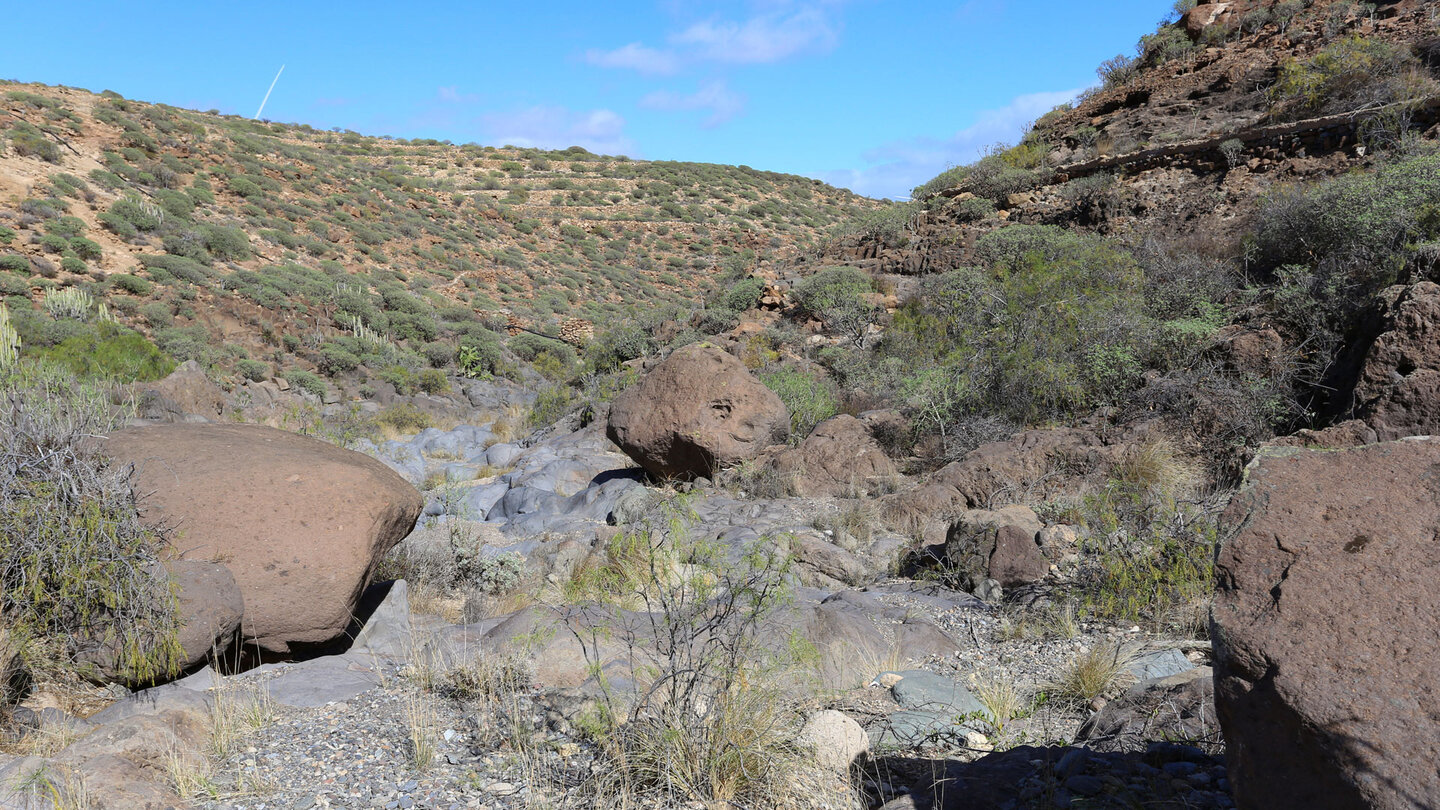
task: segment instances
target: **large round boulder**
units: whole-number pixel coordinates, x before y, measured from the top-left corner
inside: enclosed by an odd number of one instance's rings
[[[1237,805],[1244,810],[1440,807],[1440,693],[1434,686],[1440,666],[1439,589],[1435,588],[1440,514],[1440,440],[1426,437],[1340,450],[1263,448],[1248,471],[1247,482],[1223,515],[1227,534],[1217,560],[1219,589],[1213,609],[1212,635],[1215,651],[1215,695]]]
[[[755,458],[763,449],[788,435],[788,411],[778,396],[754,377],[738,359],[715,347],[695,343],[677,351],[649,372],[638,384],[617,396],[612,403],[606,435],[647,471],[656,477],[686,479],[713,475],[717,469]]]
[[[327,642],[342,634],[381,557],[410,531],[425,504],[415,488],[381,463],[366,456],[304,436],[255,425],[182,423],[130,427],[111,434],[100,448],[110,458],[135,465],[135,486],[145,522],[168,526],[179,558],[224,563],[244,594],[244,636],[266,650],[286,654],[295,645]]]

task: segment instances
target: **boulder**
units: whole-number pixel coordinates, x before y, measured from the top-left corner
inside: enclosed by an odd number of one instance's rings
[[[929,476],[913,489],[881,499],[888,513],[897,520],[917,516],[951,519],[967,509],[984,508],[998,497],[1042,501],[1065,495],[1080,495],[1090,483],[1108,473],[1125,454],[1129,445],[1142,440],[1146,428],[1143,424],[1123,434],[1111,436],[1080,428],[1037,429],[1021,432],[1005,440],[984,444]]]
[[[885,454],[863,421],[853,416],[841,414],[818,424],[799,446],[776,454],[771,462],[777,471],[794,479],[799,496],[808,497],[828,496],[851,497],[866,492],[879,482],[889,479],[898,474],[894,464]]]
[[[1433,689],[1440,653],[1434,618],[1440,614],[1440,591],[1435,588],[1436,537],[1440,537],[1440,441],[1426,437],[1331,451],[1263,447],[1249,468],[1246,482],[1223,516],[1225,536],[1217,561],[1219,588],[1212,614],[1217,709],[1227,745],[1231,779],[1239,808],[1388,808],[1440,806],[1440,723],[1440,693]]]
[[[952,523],[946,538],[946,558],[957,573],[962,587],[974,591],[988,578],[1007,588],[1039,581],[1049,572],[1049,563],[1041,552],[1037,539],[1044,525],[1031,509],[1023,506],[1010,506],[997,510],[972,510],[963,514]]]
[[[1409,287],[1393,287],[1382,295],[1388,303],[1384,310],[1382,330],[1367,353],[1355,386],[1353,399],[1356,415],[1373,428],[1378,440],[1383,441],[1412,436],[1440,433],[1440,284],[1422,282]]]
[[[205,373],[196,361],[189,360],[179,365],[169,376],[157,381],[133,384],[130,389],[136,398],[138,416],[143,419],[161,422],[200,422],[224,419],[231,409],[225,394]]]
[[[606,435],[652,475],[663,478],[712,477],[717,469],[754,458],[766,447],[784,438],[788,432],[788,413],[782,401],[749,372],[738,359],[714,347],[696,344],[677,350],[636,384],[613,400]]]
[[[126,428],[109,435],[100,449],[118,462],[134,464],[142,517],[148,524],[170,527],[175,550],[181,559],[223,561],[244,594],[244,636],[266,650],[286,654],[294,646],[335,640],[346,629],[358,600],[382,556],[411,530],[424,504],[418,492],[391,470],[369,457],[307,437],[261,426],[229,424],[167,424]]]
[[[869,749],[869,741],[863,726],[848,716],[836,710],[822,710],[809,717],[798,735],[797,742],[813,751],[817,762],[822,768],[847,774],[854,760]]]
[[[1212,672],[1208,667],[1192,667],[1185,671],[1162,678],[1147,679],[1131,687],[1122,695],[1106,703],[1082,725],[1075,738],[1096,751],[1124,751],[1143,754],[1153,742],[1169,740],[1190,740],[1212,744],[1218,742],[1219,726],[1216,718]]]

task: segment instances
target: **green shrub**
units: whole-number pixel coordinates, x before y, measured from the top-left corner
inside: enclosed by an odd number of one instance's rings
[[[1348,111],[1363,106],[1375,106],[1424,97],[1436,91],[1436,81],[1419,69],[1412,52],[1403,46],[1384,40],[1351,36],[1330,43],[1309,58],[1289,60],[1281,65],[1279,76],[1269,92],[1278,111],[1291,117],[1321,115]]]
[[[129,229],[147,232],[157,230],[163,221],[163,210],[151,203],[132,197],[127,197],[116,201],[106,212],[99,217],[100,221],[118,234],[125,235],[121,232],[127,225]]]
[[[73,256],[66,256],[61,261],[61,268],[67,272],[75,274],[84,274],[89,270],[88,265],[83,261]]]
[[[210,225],[202,227],[204,245],[207,251],[216,258],[225,261],[233,261],[242,260],[249,257],[250,253],[248,237],[243,231],[235,227]]]
[[[644,356],[655,350],[656,346],[652,338],[637,323],[627,322],[615,326],[601,334],[587,349],[587,358],[595,370],[601,373],[613,371],[625,362]]]
[[[574,392],[564,385],[549,385],[540,390],[528,416],[528,425],[536,428],[550,426],[568,413],[575,401]]]
[[[375,417],[379,423],[402,433],[415,433],[433,426],[433,420],[428,414],[409,403],[400,403],[386,407]]]
[[[294,387],[312,394],[316,397],[323,400],[327,392],[327,386],[318,375],[302,369],[290,369],[284,375],[286,380]]]
[[[146,279],[127,274],[112,274],[109,278],[115,287],[129,293],[142,297],[150,295],[154,289],[154,284]]]
[[[327,376],[333,377],[354,370],[360,366],[360,360],[358,356],[341,345],[334,342],[326,342],[320,349],[321,356],[317,364],[321,372]]]
[[[764,283],[761,279],[753,278],[747,278],[732,285],[716,300],[716,306],[736,312],[744,312],[757,306],[764,289]]]
[[[21,255],[11,253],[0,255],[0,270],[28,273],[31,267],[28,259]]]
[[[13,229],[4,226],[0,226],[0,245],[7,245],[11,243],[17,234]]]
[[[87,261],[94,261],[99,260],[104,255],[101,246],[97,243],[85,237],[76,236],[71,238],[69,242],[70,249],[74,250],[78,257]]]
[[[174,370],[175,361],[139,333],[113,323],[101,322],[96,324],[84,324],[79,332],[51,346],[30,346],[25,353],[53,366],[66,369],[75,376],[100,378],[119,382],[150,381],[165,377]]]
[[[790,414],[790,438],[793,445],[801,442],[817,424],[837,414],[839,410],[839,399],[833,383],[826,379],[787,366],[758,371],[758,378],[781,398]]]
[[[236,373],[245,379],[255,382],[262,382],[270,378],[271,370],[268,364],[250,359],[241,359],[236,362],[235,367]]]
[[[851,267],[836,267],[824,269],[798,283],[791,293],[802,312],[820,319],[830,329],[839,333],[857,345],[862,342],[870,326],[878,320],[879,314],[878,308],[866,299],[873,290],[872,280],[864,271]]]
[[[449,381],[443,372],[436,368],[422,369],[416,377],[417,387],[423,392],[429,394],[439,394],[450,390]]]

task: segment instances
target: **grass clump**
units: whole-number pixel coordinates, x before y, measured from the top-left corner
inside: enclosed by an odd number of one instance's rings
[[[1050,690],[1054,697],[1077,703],[1085,703],[1112,692],[1123,683],[1128,674],[1128,667],[1134,656],[1134,652],[1119,644],[1109,645],[1098,644],[1076,654],[1062,670],[1050,686]]]

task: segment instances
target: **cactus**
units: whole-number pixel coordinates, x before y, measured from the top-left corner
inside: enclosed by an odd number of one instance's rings
[[[0,372],[8,370],[18,362],[20,343],[19,335],[11,323],[8,308],[0,302]]]
[[[44,298],[44,305],[46,309],[53,317],[83,320],[88,316],[94,304],[93,297],[85,290],[75,287],[69,287],[49,294]]]

